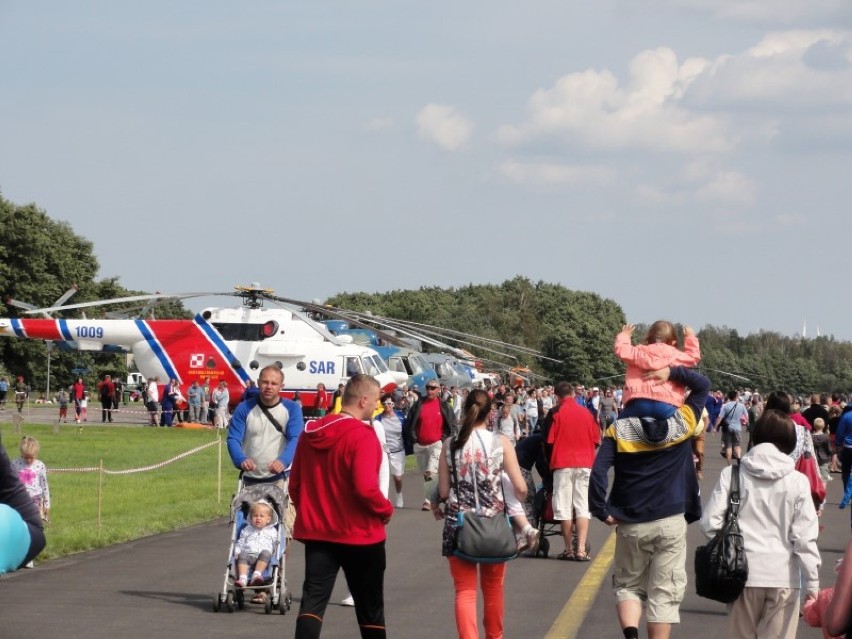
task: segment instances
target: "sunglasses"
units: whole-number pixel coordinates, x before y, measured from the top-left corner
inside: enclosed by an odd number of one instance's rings
[[[394,402],[392,401],[387,401],[383,403],[383,404],[387,406],[393,406],[394,404]]]
[[[426,386],[426,389],[429,390],[436,390],[440,387],[436,386]]]

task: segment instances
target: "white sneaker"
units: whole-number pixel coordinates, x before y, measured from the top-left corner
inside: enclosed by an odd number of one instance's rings
[[[29,569],[33,569],[34,567],[34,563],[33,561],[29,561],[24,567],[24,568]]]
[[[396,508],[402,508],[403,506],[403,494],[401,493],[397,493],[395,501],[395,504],[394,504]]]
[[[355,604],[354,599],[351,594],[339,602],[344,606],[354,607]]]

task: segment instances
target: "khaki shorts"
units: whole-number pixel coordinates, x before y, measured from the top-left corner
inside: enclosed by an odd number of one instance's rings
[[[414,451],[417,461],[419,470],[424,473],[431,473],[432,477],[437,477],[440,454],[442,447],[442,441],[438,441],[424,446],[414,443]]]
[[[638,601],[646,603],[648,622],[663,623],[679,623],[679,606],[684,596],[687,578],[685,566],[686,558],[686,522],[683,514],[649,522],[630,524],[618,524],[616,531],[616,545],[613,569],[613,588],[617,601]]]
[[[574,519],[574,515],[578,518],[591,518],[588,506],[588,493],[591,468],[566,468],[554,470],[553,479],[553,497],[552,501],[554,521],[566,521]]]

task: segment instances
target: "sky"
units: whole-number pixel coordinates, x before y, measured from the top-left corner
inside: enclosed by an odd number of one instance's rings
[[[323,300],[337,293],[500,283],[519,275],[597,294],[620,303],[630,323],[666,319],[695,326],[727,326],[747,335],[760,330],[829,335],[852,341],[846,238],[852,189],[852,4],[847,0],[673,0],[357,2],[86,1],[70,3],[0,1],[0,194],[18,204],[34,203],[93,242],[103,277],[117,276],[127,288],[152,292],[219,291],[256,281],[286,297]]]

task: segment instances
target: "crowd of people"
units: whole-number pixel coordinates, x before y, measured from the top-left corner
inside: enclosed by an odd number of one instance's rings
[[[169,426],[177,413],[227,429],[227,449],[245,484],[272,483],[289,496],[283,520],[287,537],[305,544],[305,574],[295,637],[318,638],[337,572],[343,570],[361,637],[386,637],[383,595],[386,525],[403,502],[402,490],[406,455],[414,455],[423,484],[421,509],[444,521],[441,546],[454,586],[458,637],[478,638],[477,591],[483,591],[485,637],[502,638],[505,562],[483,562],[457,552],[454,539],[465,517],[509,517],[519,553],[534,552],[541,540],[529,517],[537,477],[552,500],[553,519],[561,525],[564,547],[557,559],[585,563],[592,559],[586,541],[592,516],[616,530],[612,585],[618,622],[625,639],[636,639],[644,615],[649,638],[669,637],[686,590],[686,525],[697,521],[709,539],[723,527],[734,466],[739,470],[739,519],[750,570],[744,591],[728,608],[727,637],[795,637],[800,609],[835,633],[849,631],[850,569],[841,567],[835,592],[819,591],[818,515],[825,506],[825,486],[838,472],[852,501],[852,406],[845,397],[817,394],[802,399],[777,390],[764,396],[756,389],[711,390],[710,380],[694,369],[701,357],[697,336],[685,326],[680,349],[674,325],[656,321],[638,345],[633,343],[633,326],[625,326],[615,339],[615,352],[627,366],[624,385],[597,387],[563,381],[551,386],[499,385],[489,389],[448,387],[431,380],[421,393],[403,386],[383,395],[374,377],[356,374],[330,395],[319,387],[310,407],[281,396],[285,377],[279,367],[267,366],[245,392],[231,417],[228,385],[193,382],[184,399],[175,380],[161,386],[155,377],[144,390],[151,425]],[[265,545],[278,518],[262,503],[254,504],[234,583],[237,588],[262,586],[269,553]],[[726,465],[703,507],[699,489],[708,437],[716,437]],[[112,421],[116,391],[108,375],[98,385],[103,421]],[[37,478],[37,443],[27,442],[21,449],[29,479]],[[67,390],[79,419],[79,403],[89,393],[80,379]],[[42,517],[49,513],[49,491],[35,480]],[[253,601],[264,602],[262,588]]]
[[[805,404],[781,391],[763,397],[756,389],[711,392],[709,379],[692,369],[701,358],[695,333],[686,327],[683,352],[678,347],[673,325],[654,325],[642,344],[632,346],[633,328],[627,325],[617,338],[616,349],[629,368],[624,385],[600,388],[562,382],[553,386],[480,389],[460,389],[429,381],[422,394],[403,387],[383,396],[372,378],[356,375],[321,407],[331,412],[308,422],[306,430],[279,428],[265,448],[277,460],[293,462],[288,492],[299,513],[291,534],[306,545],[306,572],[296,637],[318,637],[337,571],[344,571],[362,637],[385,637],[382,582],[385,567],[384,528],[395,510],[401,507],[405,455],[414,454],[423,480],[423,509],[444,520],[442,549],[455,587],[455,613],[459,637],[478,637],[477,590],[483,591],[485,636],[502,638],[504,563],[478,563],[454,551],[455,532],[465,513],[510,515],[520,552],[536,548],[538,532],[529,524],[524,507],[535,488],[533,467],[552,495],[553,519],[561,524],[565,547],[558,559],[585,563],[591,559],[585,540],[592,516],[616,529],[613,587],[618,621],[625,639],[636,638],[644,615],[649,637],[669,637],[686,589],[686,525],[698,521],[708,537],[720,529],[732,470],[726,467],[703,509],[699,492],[703,452],[698,440],[714,433],[727,463],[741,465],[741,515],[747,555],[756,566],[742,595],[729,608],[727,637],[794,637],[802,602],[811,610],[819,599],[818,512],[825,504],[816,499],[812,482],[796,464],[813,456],[826,482],[837,469],[847,483],[852,441],[852,405],[846,413],[844,398],[811,397]],[[228,447],[235,465],[245,471],[244,452],[256,443],[235,412]],[[252,399],[242,411],[255,411],[253,432],[272,435],[274,425]],[[294,403],[270,393],[268,407]]]

